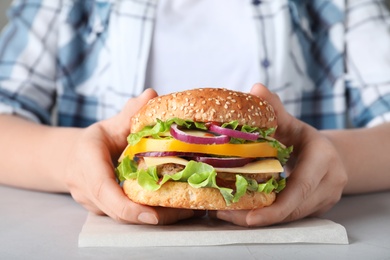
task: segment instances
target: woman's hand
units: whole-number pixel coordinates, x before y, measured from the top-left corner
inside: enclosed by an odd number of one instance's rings
[[[347,183],[347,173],[341,157],[329,139],[319,131],[299,120],[287,113],[277,95],[273,94],[262,85],[256,83],[250,93],[262,97],[272,104],[278,117],[278,127],[275,137],[283,143],[289,146],[293,144],[294,150],[286,166],[287,182],[287,186],[282,192],[277,195],[277,199],[272,206],[249,211],[220,211],[216,213],[216,217],[242,226],[265,226],[283,222],[287,222],[303,218],[309,216],[317,216],[329,210],[341,197],[344,187]]]
[[[99,122],[83,130],[76,141],[69,155],[66,168],[66,184],[71,194],[75,200],[89,210],[97,214],[106,214],[118,221],[122,222],[140,224],[167,224],[175,222],[181,219],[188,218],[194,215],[193,210],[187,210],[160,208],[154,208],[137,204],[128,199],[117,182],[115,176],[114,171],[115,163],[127,144],[126,140],[130,127],[130,117],[136,112],[150,99],[156,96],[156,93],[150,89],[137,98],[129,100],[127,104],[120,114],[110,119]]]

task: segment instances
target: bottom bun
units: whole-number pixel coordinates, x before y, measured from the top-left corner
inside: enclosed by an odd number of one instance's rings
[[[228,206],[227,206],[223,197],[217,189],[213,188],[193,188],[188,183],[180,182],[167,182],[158,191],[151,191],[143,189],[138,183],[136,179],[133,179],[124,181],[123,189],[127,196],[133,201],[140,204],[175,208],[182,208],[208,210],[245,210],[257,208],[260,208],[271,205],[275,200],[276,196],[274,192],[269,194],[257,192],[248,193],[241,197],[239,201]]]

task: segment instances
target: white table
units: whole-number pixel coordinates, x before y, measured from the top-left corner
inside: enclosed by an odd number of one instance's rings
[[[83,224],[86,220],[87,212],[68,195],[44,193],[11,188],[0,185],[0,259],[146,259],[253,259],[390,259],[390,192],[345,197],[330,211],[324,217],[342,224],[347,230],[351,245],[292,244],[266,245],[245,245],[198,247],[173,247],[123,248],[78,248],[78,236]]]

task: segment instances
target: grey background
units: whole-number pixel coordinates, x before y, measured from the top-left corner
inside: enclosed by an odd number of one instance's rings
[[[7,8],[10,4],[12,0],[0,0],[0,31],[6,23],[7,21],[6,12]],[[390,0],[386,0],[387,3],[390,8]],[[55,0],[54,0],[52,1],[57,1]]]

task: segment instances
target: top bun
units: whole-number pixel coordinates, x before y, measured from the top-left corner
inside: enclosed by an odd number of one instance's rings
[[[246,125],[255,126],[261,128],[268,128],[277,127],[277,119],[273,107],[266,101],[254,95],[220,88],[199,88],[181,92],[177,92],[153,98],[131,118],[131,133],[135,133],[143,129],[145,126],[154,125],[158,119],[165,121],[169,119],[177,117],[186,120],[192,120],[198,122],[214,122],[223,123],[237,120],[240,125]]]

